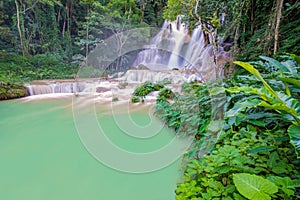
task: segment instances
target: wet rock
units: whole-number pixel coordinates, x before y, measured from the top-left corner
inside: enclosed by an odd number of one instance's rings
[[[102,93],[107,92],[112,90],[109,88],[101,87],[97,87],[96,89],[96,93]]]

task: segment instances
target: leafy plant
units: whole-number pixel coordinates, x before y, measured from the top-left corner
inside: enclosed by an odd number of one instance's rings
[[[248,101],[248,104],[240,105],[236,104],[235,108],[231,109],[228,113],[230,113],[229,116],[231,116],[233,111],[238,112],[240,111],[238,109],[253,107],[256,106],[261,106],[271,110],[275,110],[281,114],[286,118],[290,120],[293,125],[290,126],[289,130],[290,137],[293,138],[292,143],[295,147],[297,153],[299,156],[300,150],[299,142],[300,143],[299,137],[296,132],[300,129],[300,104],[298,100],[290,96],[289,88],[287,91],[287,95],[280,92],[276,92],[267,82],[261,75],[258,70],[257,70],[250,64],[242,62],[233,62],[241,66],[255,76],[259,80],[263,83],[264,89],[259,89],[245,86],[237,88],[229,89],[228,92],[234,92],[238,91],[250,94],[258,95],[261,99],[252,100],[252,105],[249,104],[250,101]],[[285,65],[271,58],[263,57],[262,58],[270,62],[277,67],[281,71],[289,73],[296,73],[297,69],[288,65]]]
[[[113,97],[112,100],[112,102],[116,102],[119,101],[118,97]]]
[[[278,192],[278,188],[275,184],[268,180],[259,176],[251,174],[245,173],[240,173],[238,174],[233,174],[233,180],[234,184],[239,192],[244,196],[251,200],[271,200],[271,195],[277,192]]]
[[[141,85],[136,88],[133,94],[133,95],[141,97],[144,97],[150,93],[154,91],[158,91],[164,87],[164,85],[159,83],[155,84],[150,81],[147,81],[145,82]]]
[[[181,182],[177,184],[176,195],[176,200],[199,199],[243,199],[247,198],[254,199],[295,199],[299,196],[300,162],[297,158],[293,145],[297,148],[299,137],[298,122],[299,104],[299,88],[297,84],[299,80],[298,67],[291,64],[296,64],[291,57],[285,57],[280,63],[284,65],[288,64],[290,68],[297,69],[297,73],[292,74],[290,70],[285,69],[285,73],[281,68],[275,66],[274,60],[266,59],[262,61],[243,64],[255,76],[249,76],[242,74],[237,74],[230,79],[224,82],[222,86],[217,87],[212,83],[206,83],[200,86],[195,83],[186,83],[182,85],[183,95],[177,95],[172,105],[164,97],[157,101],[157,113],[166,121],[169,126],[174,127],[178,135],[195,134],[195,140],[185,158],[183,162],[184,175]],[[225,124],[221,128],[223,133],[217,135],[218,140],[211,144],[211,138],[215,135],[210,135],[212,127],[220,127],[219,121],[222,121],[222,113],[220,107],[225,113]],[[189,115],[182,111],[186,109],[193,110],[189,103],[200,106],[197,112]],[[187,129],[180,128],[180,126],[188,127],[195,123],[199,125],[196,133]],[[241,182],[255,187],[259,190],[243,190]],[[206,126],[200,134],[200,121],[205,121]],[[193,96],[197,99],[185,101],[177,101],[189,97]],[[224,107],[224,91],[225,89],[227,102]],[[260,73],[253,65],[257,66],[264,73]],[[271,186],[269,190],[262,186]],[[190,121],[186,120],[187,115]]]
[[[136,96],[132,96],[134,97],[131,97],[131,101],[132,103],[136,103],[140,102],[140,98]]]
[[[175,96],[171,89],[169,88],[162,88],[159,92],[159,99],[161,97],[165,97],[167,99],[171,98]]]

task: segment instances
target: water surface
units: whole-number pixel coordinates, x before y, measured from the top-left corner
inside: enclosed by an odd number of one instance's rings
[[[166,168],[153,172],[142,174],[131,174],[114,170],[97,161],[86,149],[81,142],[78,135],[74,124],[70,98],[53,99],[34,101],[27,101],[17,100],[0,102],[0,199],[13,200],[25,199],[36,200],[69,200],[95,199],[106,200],[170,200],[175,199],[174,190],[179,177],[179,160]],[[111,132],[110,139],[120,147],[132,151],[147,152],[163,146],[173,134],[170,130],[164,129],[160,135],[153,138],[153,142],[138,141],[127,136],[116,126],[111,115],[98,108],[97,115],[103,126]],[[143,111],[132,111],[132,118],[138,124],[143,125],[149,122],[148,113]]]

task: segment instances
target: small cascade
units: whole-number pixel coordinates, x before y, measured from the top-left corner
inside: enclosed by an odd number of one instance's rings
[[[27,92],[29,96],[36,95],[46,94],[59,93],[69,93],[82,92],[86,89],[88,88],[86,83],[76,82],[54,82],[48,81],[50,82],[45,81],[41,81],[41,82],[34,83],[31,85],[26,86]]]
[[[27,92],[27,93],[29,96],[34,95],[45,94],[49,94],[54,93],[53,91],[53,87],[52,89],[51,85],[29,85],[31,86],[26,86]]]
[[[190,71],[183,71],[175,70],[161,71],[141,70],[128,70],[125,74],[125,75],[119,80],[124,81],[131,83],[142,83],[146,81],[150,81],[156,83],[167,79],[172,81],[172,83],[177,84],[185,82],[200,81],[202,81],[202,79],[199,75],[194,73]]]

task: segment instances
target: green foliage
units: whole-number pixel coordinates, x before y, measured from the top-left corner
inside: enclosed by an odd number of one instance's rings
[[[27,82],[32,80],[49,79],[69,78],[73,78],[74,74],[76,74],[78,70],[76,66],[71,65],[64,62],[62,56],[55,54],[39,54],[34,56],[16,56],[8,55],[4,58],[0,57],[0,63],[1,67],[0,74],[0,80],[7,82],[7,81],[18,82]]]
[[[118,97],[113,97],[112,100],[112,102],[116,102],[119,101]]]
[[[275,195],[272,195],[272,199],[293,199],[296,182],[300,179],[299,166],[290,161],[296,159],[295,155],[290,149],[289,144],[286,140],[281,141],[278,139],[284,137],[284,132],[280,131],[268,131],[263,134],[256,131],[254,126],[248,125],[248,127],[241,127],[237,132],[229,130],[221,136],[216,145],[214,150],[210,154],[198,159],[193,159],[187,162],[183,178],[184,182],[178,184],[176,192],[178,200],[196,199],[234,199],[238,196],[243,195],[243,191],[240,191],[238,184],[234,180],[234,174],[241,173],[255,174],[274,183],[279,189]],[[279,185],[267,177],[287,178],[291,182],[290,191],[286,193],[281,189]],[[250,187],[246,187],[246,191],[250,191]],[[242,180],[247,182],[247,178]],[[241,197],[239,199],[245,199]]]
[[[136,103],[140,102],[140,97],[136,96],[133,96],[131,99],[132,104],[133,103]]]
[[[23,80],[28,81],[34,79],[72,78],[77,70],[73,65],[78,65],[80,62],[72,63],[72,58],[78,55],[84,55],[84,57],[100,42],[116,33],[121,33],[132,28],[146,26],[145,22],[152,25],[159,26],[163,23],[162,18],[162,11],[167,1],[123,1],[117,0],[109,1],[87,0],[74,0],[70,1],[52,0],[23,1],[19,0],[13,1],[0,1],[0,63],[6,66],[0,69],[1,78]],[[124,65],[129,60],[123,55],[120,64]],[[17,58],[22,54],[29,63],[19,63],[24,58]],[[42,63],[48,59],[52,59],[51,63]],[[10,60],[12,56],[16,56],[15,62]],[[58,59],[59,63],[53,62],[53,57]],[[8,65],[10,65],[9,71],[6,70]],[[126,35],[118,34],[125,38]],[[82,61],[85,59],[81,59],[77,61]]]
[[[170,88],[162,88],[159,92],[158,96],[159,95],[158,99],[159,98],[164,97],[164,98],[169,99],[174,97],[175,95]]]
[[[173,127],[179,135],[195,135],[195,141],[186,155],[184,161],[182,182],[177,184],[176,199],[180,200],[195,199],[243,199],[248,198],[255,199],[295,199],[299,194],[298,188],[300,179],[300,162],[297,158],[297,153],[299,146],[299,133],[298,126],[300,103],[299,105],[300,93],[298,82],[300,77],[298,71],[299,66],[292,56],[281,56],[279,61],[270,58],[262,57],[264,61],[260,61],[248,63],[236,62],[244,68],[243,74],[237,74],[221,86],[215,86],[215,83],[207,83],[200,85],[193,83],[183,83],[182,88],[182,95],[177,94],[172,105],[164,97],[157,101],[156,111],[157,115],[165,120],[168,126]],[[246,187],[240,187],[243,183],[258,189],[253,191]],[[225,124],[220,123],[222,119],[222,107],[225,117]],[[222,98],[226,91],[226,106]],[[250,72],[253,76],[243,75]],[[186,110],[193,111],[197,111],[189,114]],[[188,127],[196,128],[196,132]],[[215,136],[219,140],[212,140]],[[257,68],[265,73],[260,73]],[[269,192],[267,188],[273,188]]]
[[[25,87],[21,84],[20,83],[4,82],[0,81],[0,100],[3,100],[17,98],[27,96],[27,92]]]
[[[288,131],[290,138],[291,143],[294,145],[296,152],[298,156],[299,159],[300,155],[300,126],[296,125],[291,125],[288,129]]]
[[[168,20],[175,20],[178,15],[184,16],[184,20],[192,31],[196,25],[201,24],[205,31],[208,33],[217,29],[218,34],[226,38],[231,38],[234,43],[233,52],[242,60],[256,59],[260,55],[272,55],[275,39],[274,39],[276,23],[276,18],[279,13],[277,3],[280,1],[266,0],[264,1],[260,0],[252,1],[248,0],[244,1],[240,0],[231,0],[227,1],[215,0],[181,0],[177,1],[173,0],[169,0],[166,8],[164,11],[164,18]],[[299,31],[299,4],[297,1],[289,1],[289,3],[285,4],[282,9],[282,14],[279,32],[279,51],[284,52],[299,53],[299,37],[296,36]]]
[[[298,133],[297,135],[297,130],[300,130],[300,103],[297,99],[292,97],[290,90],[287,84],[287,82],[283,81],[287,79],[281,79],[286,87],[286,94],[274,91],[274,89],[266,82],[258,71],[251,65],[247,63],[235,62],[237,64],[241,66],[254,75],[258,79],[263,83],[265,89],[259,89],[251,87],[240,87],[235,89],[239,90],[244,93],[257,95],[262,99],[260,100],[257,99],[255,103],[250,106],[261,106],[270,110],[274,110],[278,112],[284,116],[282,117],[294,124],[290,126],[289,130],[290,136],[294,140],[291,140],[292,144],[295,145],[296,151],[299,156],[300,150],[299,145],[300,139]],[[285,65],[271,58],[263,57],[262,58],[268,61],[272,64],[279,69],[281,76],[283,71],[292,75],[297,74],[297,67],[290,65]],[[293,82],[296,83],[298,82],[295,78]],[[249,105],[244,105],[243,107],[249,107]],[[294,87],[298,85],[294,83]],[[284,63],[290,63],[289,61]],[[236,104],[240,108],[242,107]]]
[[[91,47],[95,47],[98,43],[104,42],[99,37],[102,33],[102,32],[99,28],[100,23],[103,19],[103,15],[100,14],[102,10],[102,5],[98,3],[84,2],[85,5],[86,3],[87,15],[85,18],[85,21],[81,24],[81,28],[78,33],[78,37],[76,37],[76,41],[75,44],[81,47],[85,48],[85,56],[87,57],[89,52],[94,48]]]
[[[145,82],[141,85],[136,88],[133,94],[133,95],[141,97],[145,97],[146,96],[150,93],[154,91],[158,91],[164,87],[164,85],[160,83],[156,83],[156,84],[150,81],[147,81]]]
[[[241,173],[237,174],[233,174],[233,182],[237,189],[241,194],[249,199],[254,200],[271,200],[271,195],[277,192],[278,192],[278,188],[275,184],[268,180],[259,176],[246,173]]]
[[[195,135],[196,138],[200,139],[200,136],[204,134],[207,129],[209,125],[211,114],[211,102],[209,94],[209,90],[208,85],[199,85],[196,83],[184,83],[182,86],[182,91],[184,95],[178,95],[173,98],[174,103],[170,104],[164,96],[160,96],[157,100],[156,109],[156,115],[162,119],[165,120],[168,126],[174,128],[179,134],[186,135]]]

